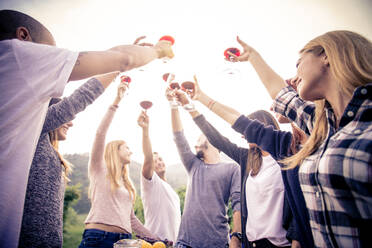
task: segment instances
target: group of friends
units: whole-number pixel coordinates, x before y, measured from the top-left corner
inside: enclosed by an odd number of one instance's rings
[[[141,177],[141,194],[144,207],[145,223],[140,223],[133,210],[136,193],[128,172],[132,153],[118,133],[119,140],[106,142],[106,135],[128,87],[125,83],[120,83],[112,103],[104,114],[96,132],[88,166],[90,210],[85,222],[85,229],[79,247],[112,247],[119,239],[132,239],[132,233],[148,239],[173,241],[176,248],[245,247],[369,247],[372,243],[369,229],[372,223],[372,42],[355,32],[339,30],[325,33],[308,42],[300,52],[296,76],[286,81],[270,67],[256,50],[237,37],[243,51],[239,56],[230,53],[232,61],[250,62],[273,100],[272,110],[277,113],[276,118],[269,111],[261,110],[245,115],[208,96],[194,76],[194,89],[187,93],[177,89],[166,89],[165,99],[179,102],[180,107],[170,103],[170,113],[175,143],[188,176],[188,181],[183,213],[181,217],[179,196],[166,181],[166,167],[161,156],[152,149],[149,130],[150,117],[145,110],[139,114],[138,123],[142,130],[142,144],[144,156]],[[140,43],[140,38],[132,45],[121,45],[105,51],[74,52],[56,47],[56,42],[46,27],[32,17],[14,10],[0,10],[0,175],[0,247],[63,247],[63,206],[64,192],[71,166],[58,151],[58,142],[64,140],[75,116],[95,101],[115,79],[119,73],[142,66],[156,59],[173,56],[170,41],[162,40],[154,45]],[[237,146],[215,129],[191,102],[190,98],[199,102],[225,121],[248,142],[248,148]],[[202,134],[196,143],[194,153],[185,137],[179,111],[184,105]],[[67,82],[91,78],[68,97],[60,98]],[[233,212],[233,229],[229,230],[227,211],[230,201]],[[292,132],[280,130],[278,123],[291,123]],[[225,153],[233,162],[221,160],[220,152]]]

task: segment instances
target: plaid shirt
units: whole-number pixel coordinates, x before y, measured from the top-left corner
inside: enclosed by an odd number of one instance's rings
[[[335,115],[330,105],[326,105],[326,114],[328,122],[328,132],[327,137],[318,149],[304,160],[300,167],[300,181],[309,213],[311,226],[316,247],[372,247],[372,120],[372,83],[357,88],[341,119],[338,130],[336,128]],[[315,103],[302,101],[296,91],[289,86],[282,89],[273,104],[273,110],[295,121],[298,126],[308,134],[312,131],[315,115]]]

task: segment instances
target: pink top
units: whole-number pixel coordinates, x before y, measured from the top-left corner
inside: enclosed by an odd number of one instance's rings
[[[84,223],[96,223],[110,225],[119,227],[132,234],[132,229],[138,236],[145,237],[156,239],[142,224],[134,214],[132,200],[128,191],[123,185],[114,191],[111,191],[110,181],[107,176],[107,168],[104,159],[105,137],[112,120],[116,111],[117,107],[113,106],[110,106],[101,123],[97,131],[96,136],[91,153],[88,169],[88,175],[91,182],[91,201],[92,205],[89,213]]]

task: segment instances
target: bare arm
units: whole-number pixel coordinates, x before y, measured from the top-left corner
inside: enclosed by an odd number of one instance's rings
[[[240,233],[242,232],[241,225],[241,212],[239,211],[234,211],[233,216],[233,230],[231,231]],[[229,246],[230,248],[241,247],[241,242],[237,237],[233,236],[231,239],[230,246]]]
[[[147,180],[151,180],[153,175],[154,167],[153,159],[153,155],[151,143],[149,135],[149,119],[145,111],[142,111],[138,119],[138,124],[142,129],[142,145],[144,156],[144,161],[142,169],[142,174]]]
[[[166,57],[172,57],[174,56],[172,51],[170,42],[166,41],[160,41],[153,47],[148,47],[136,45],[124,45],[115,47],[105,51],[98,51],[80,52],[77,60],[70,76],[69,81],[82,79],[93,76],[93,75],[102,74],[115,71],[127,71],[144,65],[152,61],[157,58]]]
[[[285,82],[265,61],[257,51],[241,40],[237,36],[237,40],[244,50],[242,54],[238,57],[233,54],[229,54],[232,56],[238,61],[249,61],[252,65],[259,77],[261,81],[264,85],[270,95],[271,98],[274,99],[281,89],[286,86]]]
[[[88,170],[89,175],[94,171],[99,171],[103,168],[96,167],[99,165],[102,165],[104,150],[106,134],[111,123],[117,108],[123,96],[126,89],[126,85],[122,83],[118,86],[117,94],[111,106],[110,106],[102,120],[96,132],[95,138],[91,152],[89,165]]]
[[[237,119],[238,119],[241,114],[235,110],[214,100],[203,92],[201,90],[197,80],[196,76],[194,76],[195,84],[195,95],[192,97],[196,100],[197,100],[207,107],[213,112],[223,119],[231,125],[233,125]]]

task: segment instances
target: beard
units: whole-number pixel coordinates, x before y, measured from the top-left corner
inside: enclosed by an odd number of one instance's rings
[[[202,151],[198,151],[196,155],[197,158],[203,161],[204,159],[204,152]]]

